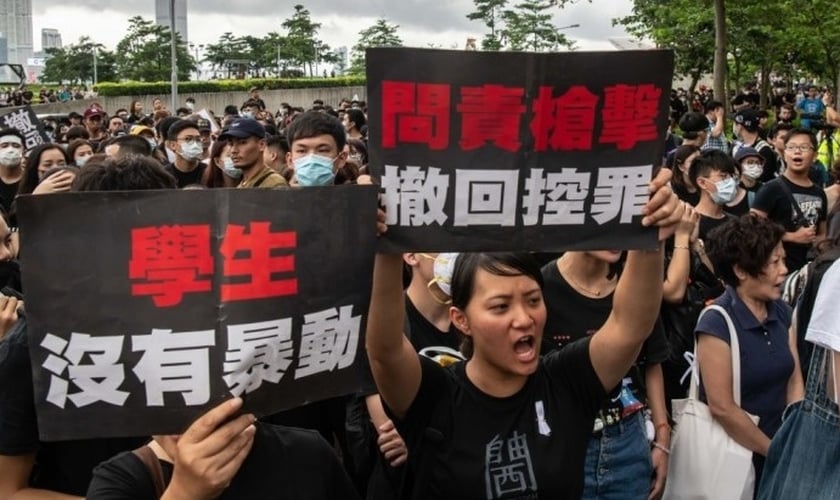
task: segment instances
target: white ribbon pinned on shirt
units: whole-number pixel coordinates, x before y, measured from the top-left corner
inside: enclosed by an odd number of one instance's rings
[[[538,430],[541,435],[546,436],[551,436],[551,430],[545,418],[545,413],[544,408],[543,401],[535,401],[535,408],[537,416]]]
[[[684,385],[686,379],[689,375],[693,375],[695,381],[699,384],[699,378],[697,373],[696,364],[696,360],[695,356],[693,352],[685,351],[683,357],[689,366],[685,373],[684,373],[680,379],[680,385]]]

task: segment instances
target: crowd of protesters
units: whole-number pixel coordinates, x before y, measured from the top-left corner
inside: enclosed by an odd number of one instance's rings
[[[734,440],[752,452],[760,485],[763,463],[786,406],[803,398],[810,345],[806,340],[807,324],[797,326],[792,310],[815,273],[807,270],[835,258],[840,245],[837,217],[840,162],[819,159],[821,146],[832,141],[833,130],[820,124],[840,124],[829,95],[816,96],[823,107],[782,103],[771,121],[746,98],[727,104],[705,98],[700,111],[675,110],[661,168],[652,180],[643,224],[659,227],[659,251],[580,251],[554,255],[523,253],[497,254],[408,253],[376,256],[366,344],[372,384],[366,392],[315,403],[261,419],[241,412],[242,399],[234,398],[205,413],[179,436],[39,442],[34,406],[21,279],[17,265],[16,196],[74,191],[245,188],[287,189],[374,182],[368,175],[366,103],[345,99],[333,106],[317,100],[306,109],[285,104],[275,113],[268,110],[255,87],[241,105],[230,105],[219,113],[201,110],[193,98],[171,111],[159,100],[132,103],[128,109],[106,110],[94,103],[49,126],[54,142],[26,151],[24,137],[14,129],[0,130],[0,278],[7,287],[0,301],[0,499],[83,497],[92,499],[211,498],[519,498],[660,499],[667,483],[673,421],[671,402],[686,396],[695,344],[704,397],[714,417]],[[699,313],[711,301],[723,307],[733,319],[742,355],[740,406],[733,397],[730,332],[721,315]],[[820,344],[840,352],[840,329],[822,335]],[[370,230],[387,231],[381,211]]]

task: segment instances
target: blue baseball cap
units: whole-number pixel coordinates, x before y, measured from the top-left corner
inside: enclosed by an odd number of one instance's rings
[[[222,132],[219,138],[221,139],[232,138],[247,138],[252,137],[265,138],[265,130],[262,124],[253,119],[247,118],[239,118],[232,121]]]

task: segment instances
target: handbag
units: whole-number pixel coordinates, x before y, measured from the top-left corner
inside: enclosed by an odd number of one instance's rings
[[[837,404],[827,397],[828,359],[833,353],[820,346],[815,346],[809,367],[805,399],[790,405],[785,411],[782,425],[771,442],[758,492],[758,500],[815,500],[840,498],[840,473],[837,468],[840,463],[840,415]]]
[[[675,428],[669,460],[669,475],[663,496],[664,500],[723,500],[736,499],[749,500],[753,498],[755,476],[752,462],[753,452],[735,442],[713,417],[707,405],[698,399],[699,373],[699,362],[696,357],[697,344],[695,340],[695,376],[691,377],[688,399],[673,400]],[[730,347],[732,364],[733,394],[736,405],[741,405],[740,368],[740,353],[737,333],[731,319],[724,309],[717,305],[710,305],[702,311],[700,317],[712,310],[721,314],[727,323],[730,336]],[[758,417],[748,414],[754,423],[758,424]]]

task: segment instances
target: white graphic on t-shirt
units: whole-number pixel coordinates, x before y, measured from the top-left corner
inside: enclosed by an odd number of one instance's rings
[[[485,470],[486,496],[488,500],[500,499],[511,493],[537,492],[537,485],[527,441],[527,435],[514,431],[513,436],[505,441],[498,434],[486,445],[485,458]]]
[[[806,221],[813,226],[817,225],[822,207],[822,200],[820,197],[809,194],[799,193],[794,193],[793,195]],[[793,217],[796,218],[798,213],[794,210]]]

